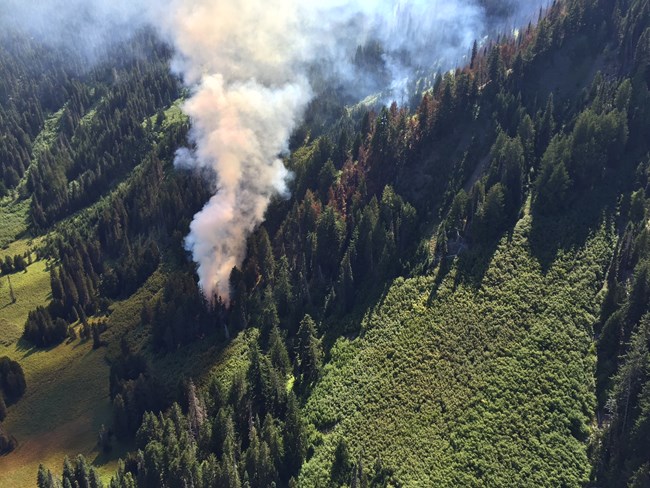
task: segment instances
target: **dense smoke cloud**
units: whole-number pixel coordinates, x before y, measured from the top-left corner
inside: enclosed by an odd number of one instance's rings
[[[298,2],[291,0],[252,0],[236,3],[199,0],[192,2],[174,2],[171,7],[172,12],[159,27],[178,51],[174,66],[192,89],[192,95],[182,107],[192,120],[191,138],[197,147],[193,155],[182,149],[177,156],[177,163],[186,166],[190,160],[198,167],[207,167],[214,170],[218,178],[218,190],[202,210],[194,218],[186,244],[198,265],[198,273],[201,287],[208,294],[216,293],[227,303],[229,296],[229,276],[233,267],[241,263],[244,257],[247,236],[262,222],[269,202],[274,195],[286,193],[287,172],[279,156],[287,150],[287,142],[311,97],[310,85],[304,74],[309,52]]]
[[[206,168],[216,173],[218,190],[194,219],[185,245],[197,263],[200,285],[208,297],[215,293],[228,302],[230,271],[244,259],[247,236],[262,222],[272,196],[286,193],[288,173],[279,157],[287,151],[287,142],[312,96],[311,67],[322,66],[320,72],[362,88],[358,96],[374,85],[363,83],[363,76],[352,62],[357,47],[372,41],[382,46],[384,62],[389,75],[388,88],[394,95],[416,68],[433,69],[449,67],[466,57],[474,39],[480,39],[496,28],[503,30],[532,17],[539,7],[539,2],[506,0],[325,0],[312,4],[303,0],[45,0],[3,0],[0,24],[18,25],[39,39],[68,47],[83,46],[88,60],[104,44],[123,40],[144,26],[152,26],[176,51],[171,68],[182,77],[192,94],[182,107],[192,120],[191,139],[197,149],[178,151],[176,166]]]

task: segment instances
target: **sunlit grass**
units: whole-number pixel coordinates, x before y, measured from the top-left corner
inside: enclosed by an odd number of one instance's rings
[[[4,256],[3,252],[6,252],[6,248],[14,241],[27,232],[28,228],[27,218],[31,199],[20,200],[16,200],[11,197],[6,197],[0,201],[0,255]]]
[[[48,304],[50,297],[50,280],[46,260],[40,260],[27,267],[26,271],[0,277],[0,344],[8,345],[16,342],[21,335],[29,312],[38,306]],[[12,303],[11,290],[12,288],[16,301]]]
[[[48,350],[35,350],[22,341],[11,346],[0,346],[0,356],[7,355],[19,361],[25,373],[27,385],[26,393],[15,405],[11,406],[3,427],[18,439],[19,445],[16,451],[0,458],[0,486],[34,486],[38,466],[40,462],[57,472],[61,471],[62,460],[65,455],[73,457],[81,452],[91,461],[107,462],[97,451],[97,434],[102,424],[110,424],[111,415],[108,388],[108,366],[104,358],[105,349],[92,350],[92,341],[67,343]],[[115,466],[107,466],[107,472],[112,470]]]

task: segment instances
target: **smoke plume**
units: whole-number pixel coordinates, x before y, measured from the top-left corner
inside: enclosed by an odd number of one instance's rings
[[[216,294],[229,302],[229,276],[233,267],[241,264],[245,256],[246,239],[262,221],[271,198],[287,193],[288,172],[280,159],[287,150],[287,142],[312,97],[311,68],[321,66],[320,72],[359,88],[359,98],[370,85],[352,62],[357,47],[371,41],[382,46],[385,65],[391,77],[387,87],[395,97],[416,69],[431,70],[450,67],[467,55],[474,39],[480,39],[495,29],[508,29],[537,12],[541,1],[511,0],[325,0],[312,3],[301,0],[46,0],[40,1],[4,0],[0,23],[11,22],[43,40],[68,47],[83,46],[92,53],[106,43],[126,39],[144,25],[152,26],[175,50],[172,68],[190,89],[190,95],[182,107],[193,123],[190,136],[196,150],[179,149],[175,165],[212,170],[217,177],[217,190],[202,210],[195,215],[185,244],[198,266],[199,284],[209,298]]]

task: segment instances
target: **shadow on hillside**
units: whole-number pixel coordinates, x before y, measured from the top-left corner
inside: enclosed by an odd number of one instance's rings
[[[466,252],[458,256],[457,265],[457,273],[454,282],[454,289],[461,285],[465,285],[477,289],[479,288],[502,238],[506,235],[509,242],[511,238],[515,223],[506,230],[505,230],[495,238],[484,242],[471,248]]]
[[[516,220],[512,220],[503,231],[488,240],[477,242],[470,244],[466,250],[458,255],[448,256],[443,259],[434,280],[434,284],[428,299],[430,305],[436,297],[439,287],[452,270],[456,268],[456,273],[454,279],[454,290],[461,285],[469,286],[475,289],[479,288],[501,241],[505,236],[509,242],[513,235]]]
[[[599,229],[603,222],[611,221],[616,214],[618,197],[624,184],[621,174],[611,175],[589,191],[576,194],[565,210],[557,215],[543,215],[532,205],[531,213],[532,217],[528,240],[531,254],[539,263],[543,273],[547,273],[561,251],[567,251],[583,247],[589,236]],[[455,256],[446,256],[439,267],[429,299],[430,303],[436,296],[440,286],[451,270],[455,268],[454,289],[460,285],[470,286],[478,290],[480,286],[501,240],[505,237],[511,241],[517,220],[513,219],[508,222],[506,230],[489,240],[477,240],[469,245],[467,250]]]
[[[372,315],[383,307],[387,296],[395,281],[395,278],[387,278],[384,280],[378,280],[371,286],[367,281],[365,285],[361,285],[355,289],[352,305],[348,310],[337,310],[330,315],[324,318],[324,334],[322,338],[324,349],[329,351],[340,337],[344,337],[349,340],[353,340],[364,335],[363,323],[366,318]]]
[[[119,459],[125,459],[129,452],[134,450],[136,446],[131,444],[116,440],[115,436],[111,433],[110,449],[107,451],[103,450],[98,444],[96,447],[96,456],[92,459],[91,464],[95,467],[102,467],[114,462]]]
[[[575,196],[569,204],[568,209],[558,215],[543,215],[532,205],[532,221],[529,239],[531,253],[538,261],[544,274],[546,274],[561,251],[566,251],[582,247],[590,236],[605,222],[616,216],[617,198],[620,185],[604,182],[591,190],[583,192]]]
[[[58,346],[59,344],[52,345],[48,347],[40,348],[36,346],[28,341],[23,337],[21,337],[16,344],[16,350],[22,354],[22,359],[26,358],[37,352],[47,352],[52,350]]]

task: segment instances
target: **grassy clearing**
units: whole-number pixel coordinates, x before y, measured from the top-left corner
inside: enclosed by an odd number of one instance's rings
[[[182,110],[182,106],[184,102],[184,99],[180,98],[173,103],[164,113],[165,117],[163,121],[162,126],[163,132],[167,132],[168,129],[176,125],[184,123],[188,121],[188,117],[184,114]]]
[[[101,474],[108,480],[115,470],[118,457],[124,455],[124,448],[118,445],[109,456],[97,452],[97,434],[101,425],[112,422],[108,388],[109,367],[105,359],[106,349],[92,350],[91,341],[67,343],[48,350],[33,349],[20,339],[24,323],[30,310],[49,301],[50,283],[45,261],[38,261],[29,266],[27,272],[10,275],[17,301],[11,305],[6,277],[1,279],[4,284],[0,290],[0,356],[6,355],[19,361],[25,372],[28,387],[25,396],[9,409],[9,414],[3,425],[6,430],[17,437],[20,447],[14,452],[0,459],[0,486],[33,486],[39,462],[59,472],[64,455],[72,457],[80,453],[100,468]],[[25,241],[11,246],[28,245]]]
[[[39,305],[46,305],[50,299],[50,280],[46,261],[40,260],[27,267],[27,271],[9,275],[17,302],[12,304],[7,277],[0,277],[0,356],[6,355],[20,362],[26,376],[27,390],[23,398],[10,408],[2,427],[18,439],[19,449],[6,456],[0,457],[0,487],[33,487],[38,466],[41,462],[58,472],[64,456],[74,456],[81,453],[101,468],[101,473],[108,479],[115,469],[117,457],[124,452],[118,445],[110,456],[101,455],[96,451],[97,433],[102,423],[110,423],[111,413],[108,397],[108,366],[105,360],[105,350],[92,351],[91,342],[66,344],[47,350],[34,349],[20,339],[28,313]],[[40,242],[24,239],[10,243],[4,251],[8,254],[19,254]]]
[[[43,237],[39,237],[34,239],[28,238],[17,240],[5,246],[0,252],[0,256],[6,255],[13,256],[17,254],[24,255],[28,251],[34,252],[42,244]],[[33,253],[31,258],[36,259],[36,257]]]
[[[170,128],[176,125],[188,122],[188,117],[182,112],[182,106],[185,101],[184,97],[175,100],[173,104],[163,112],[164,117],[160,126],[160,130],[159,135],[161,136],[167,133]],[[143,123],[143,127],[148,123],[155,127],[158,115],[156,114],[147,119]]]
[[[59,110],[45,120],[45,124],[43,129],[35,139],[32,148],[32,160],[36,162],[41,155],[48,150],[55,141],[57,137],[60,120],[64,112],[64,107]]]
[[[14,241],[18,239],[26,233],[28,229],[28,224],[27,219],[31,199],[21,200],[15,200],[8,197],[0,201],[0,247],[4,250]]]
[[[102,102],[100,101],[92,108],[80,119],[79,124],[83,126],[88,126],[91,124],[97,113],[97,105]]]
[[[175,387],[180,379],[193,376],[200,385],[215,375],[224,385],[239,370],[245,371],[248,366],[249,345],[257,340],[258,330],[252,329],[241,333],[225,346],[216,333],[203,339],[184,346],[177,351],[161,354],[151,349],[149,326],[141,326],[140,315],[143,304],[154,299],[162,292],[166,277],[165,271],[162,267],[153,273],[141,288],[130,297],[114,304],[108,322],[108,329],[102,337],[109,342],[108,357],[114,357],[119,353],[121,337],[125,337],[131,349],[142,353],[148,359],[158,379],[169,387]]]
[[[92,350],[91,340],[84,343],[77,341],[48,350],[28,349],[22,342],[9,346],[0,346],[0,355],[7,355],[19,361],[26,374],[27,390],[23,398],[11,408],[3,426],[19,439],[19,447],[9,455],[0,458],[0,486],[25,487],[34,485],[39,462],[59,472],[64,455],[72,457],[80,453],[85,455],[89,460],[104,465],[104,472],[109,473],[114,469],[114,460],[99,455],[96,449],[98,431],[101,425],[109,423],[111,417],[108,387],[108,367],[104,358],[105,350]]]
[[[156,297],[158,293],[161,293],[164,286],[166,275],[159,267],[133,295],[126,299],[114,303],[111,307],[111,312],[108,322],[108,328],[103,337],[109,343],[108,350],[108,358],[115,357],[120,354],[120,341],[123,336],[127,338],[130,348],[134,351],[139,351],[146,348],[149,340],[149,333],[148,328],[141,325],[141,312],[143,305]]]
[[[15,343],[21,336],[29,312],[40,305],[46,305],[50,299],[50,279],[47,264],[43,259],[29,266],[25,272],[21,272],[6,276],[0,277],[0,344],[7,345]],[[12,304],[10,294],[9,279],[17,301]]]
[[[315,428],[316,448],[313,457],[304,465],[300,479],[300,486],[326,486],[337,441],[342,435],[347,439],[354,459],[362,452],[365,466],[371,466],[379,456],[404,486],[581,486],[588,478],[587,440],[595,404],[593,378],[595,363],[590,330],[598,314],[600,287],[612,248],[610,236],[604,227],[590,236],[583,246],[559,252],[553,264],[545,272],[529,248],[530,216],[520,221],[511,238],[503,238],[478,287],[464,282],[454,268],[436,289],[433,276],[396,280],[385,297],[363,320],[363,334],[355,340],[338,339],[323,378],[306,404],[305,413]]]

